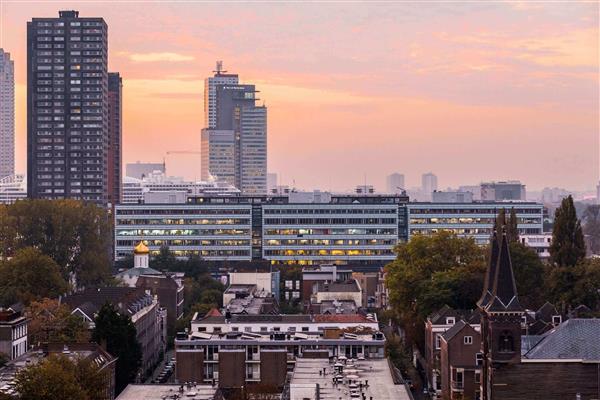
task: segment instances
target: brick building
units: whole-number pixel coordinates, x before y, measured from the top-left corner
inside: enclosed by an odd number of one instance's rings
[[[569,399],[590,400],[599,398],[600,386],[600,319],[571,319],[541,335],[522,335],[522,326],[524,310],[519,302],[506,235],[503,233],[500,238],[494,236],[492,241],[490,263],[487,270],[483,293],[478,305],[482,314],[481,330],[482,334],[482,344],[481,349],[483,360],[481,379],[481,397],[485,400],[500,400],[535,399],[556,400]]]

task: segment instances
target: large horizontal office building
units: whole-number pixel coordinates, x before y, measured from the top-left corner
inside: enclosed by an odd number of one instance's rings
[[[395,259],[394,247],[397,243],[405,241],[415,234],[431,234],[443,229],[450,230],[462,236],[474,237],[482,245],[489,240],[495,215],[500,208],[516,208],[521,234],[542,234],[542,204],[520,202],[426,203],[408,203],[407,196],[349,195],[333,195],[322,202],[293,202],[289,196],[234,196],[187,197],[186,204],[120,204],[115,209],[115,257],[121,258],[129,254],[136,243],[143,239],[153,253],[157,253],[164,244],[178,257],[197,255],[207,260],[236,261],[266,260],[273,263],[290,264],[383,264]]]
[[[394,259],[393,247],[401,240],[406,240],[406,197],[394,196],[332,196],[326,203],[290,203],[288,197],[257,197],[231,196],[227,197],[188,197],[186,204],[154,204],[118,205],[115,211],[115,229],[116,257],[120,258],[130,253],[135,243],[144,240],[154,254],[165,244],[179,257],[198,255],[207,260],[239,261],[264,260],[280,263],[314,264],[325,263],[362,263],[383,262]]]
[[[519,230],[521,235],[539,235],[543,233],[543,205],[532,202],[473,202],[469,203],[408,203],[408,236],[419,234],[430,235],[442,230],[450,231],[462,237],[473,237],[478,244],[488,244],[496,216],[500,209],[505,209],[508,214],[513,207],[516,212]]]

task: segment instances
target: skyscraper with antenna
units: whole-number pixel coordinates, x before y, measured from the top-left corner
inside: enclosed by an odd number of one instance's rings
[[[216,128],[217,118],[216,91],[217,85],[222,85],[226,84],[235,85],[239,84],[239,78],[237,74],[228,74],[223,68],[223,61],[217,61],[215,70],[213,71],[214,75],[205,79],[204,92],[204,111],[205,121],[204,128]]]

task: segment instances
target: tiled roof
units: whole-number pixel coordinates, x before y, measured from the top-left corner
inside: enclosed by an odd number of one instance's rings
[[[447,342],[450,340],[464,328],[468,325],[464,320],[460,320],[457,322],[442,335],[443,339]]]
[[[66,296],[63,300],[72,309],[80,308],[89,318],[93,319],[95,315],[104,304],[109,303],[113,305],[123,313],[127,315],[132,316],[149,301],[151,301],[151,296],[146,294],[144,290],[139,288],[121,287],[103,287],[101,288],[90,288],[78,293]]]
[[[531,359],[577,359],[600,362],[600,319],[570,319],[557,327],[543,335],[540,341],[524,355],[524,358]]]

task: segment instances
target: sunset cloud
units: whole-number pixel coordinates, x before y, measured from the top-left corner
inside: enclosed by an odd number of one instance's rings
[[[137,62],[178,62],[191,61],[195,59],[195,57],[187,55],[175,53],[167,52],[163,52],[159,53],[131,53],[126,56],[132,61]]]
[[[223,60],[227,71],[239,74],[242,83],[254,83],[268,108],[268,170],[279,173],[282,185],[294,182],[297,187],[346,190],[365,180],[382,189],[386,174],[396,171],[406,174],[407,186],[420,185],[420,174],[430,170],[438,174],[441,188],[486,180],[522,179],[531,191],[551,184],[580,190],[597,184],[599,168],[598,12],[595,2],[504,2],[404,2],[386,3],[238,2],[225,5],[218,2],[146,2],[142,14],[137,3],[78,2],[80,16],[103,16],[109,27],[109,71],[119,71],[123,79],[123,162],[163,160],[166,150],[199,149],[203,117],[203,80],[213,72],[216,60]],[[73,8],[71,2],[38,2],[33,10],[29,3],[5,2],[2,10],[3,46],[14,57],[17,86],[17,170],[26,172],[26,22],[33,17],[57,16],[57,10]],[[168,172],[194,179],[200,175],[199,156],[167,156]],[[499,145],[507,149],[510,159],[492,156]]]

